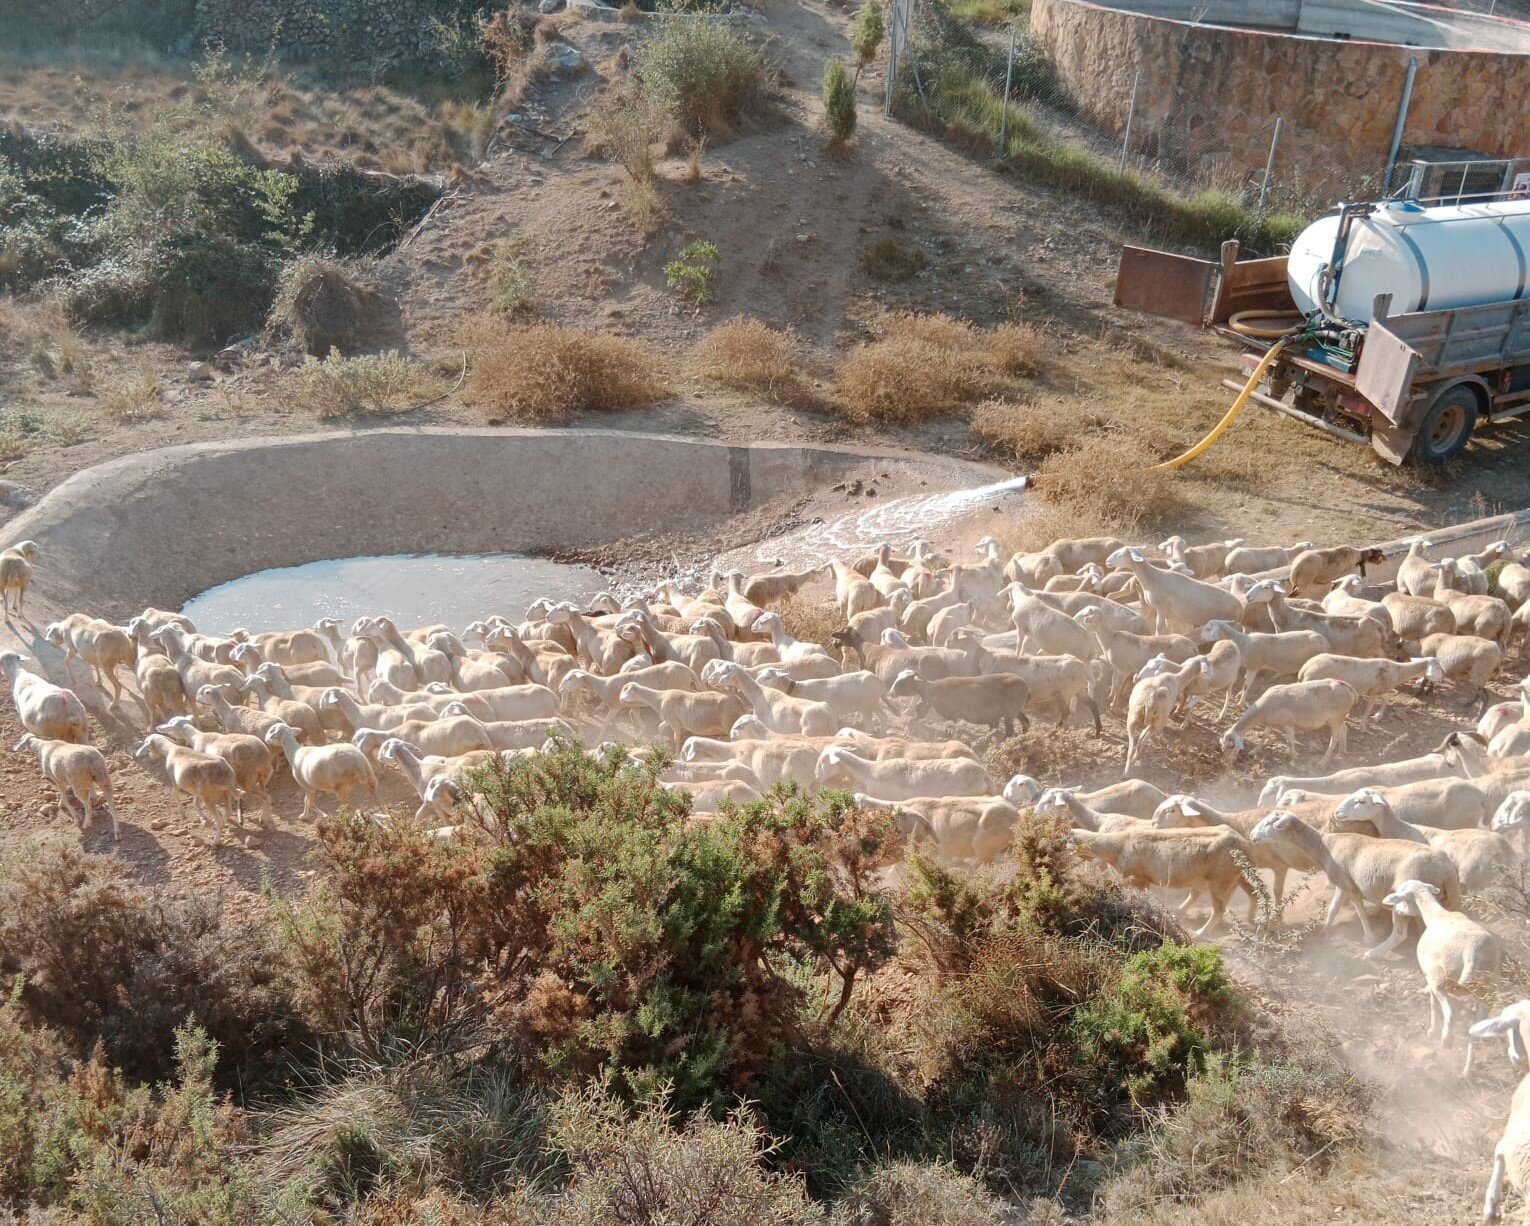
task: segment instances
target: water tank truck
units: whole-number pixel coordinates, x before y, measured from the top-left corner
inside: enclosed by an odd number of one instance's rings
[[[1129,246],[1123,250],[1115,304],[1216,327],[1245,346],[1244,379],[1223,381],[1240,392],[1269,347],[1285,344],[1250,394],[1250,401],[1350,441],[1367,443],[1392,463],[1440,464],[1461,454],[1481,421],[1498,422],[1530,412],[1530,201],[1522,190],[1453,204],[1405,199],[1345,204],[1309,225],[1284,256],[1240,261],[1237,242],[1224,244],[1220,263]]]

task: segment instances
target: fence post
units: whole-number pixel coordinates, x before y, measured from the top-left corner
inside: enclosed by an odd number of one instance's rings
[[[898,47],[898,18],[900,5],[898,0],[892,0],[890,7],[886,71],[884,87],[884,116],[892,117],[894,84],[897,71]]]
[[[1011,88],[1012,74],[1016,42],[1017,26],[1012,26],[1010,35],[1003,100],[1003,108],[1001,114],[1001,125],[998,148],[1000,160],[1007,156],[1007,125]]]
[[[1382,187],[1382,197],[1390,195],[1392,178],[1397,157],[1400,149],[1418,66],[1417,57],[1410,57],[1407,66],[1403,90],[1388,154]]]
[[[1119,166],[1119,170],[1124,173],[1126,169],[1130,146],[1131,135],[1134,119],[1140,81],[1140,67],[1134,74],[1134,79],[1127,120],[1124,132],[1123,143]]]
[[[1283,117],[1277,116],[1268,155],[1267,162],[1261,186],[1256,214],[1256,223],[1261,222],[1264,216],[1268,192],[1272,176],[1274,159],[1283,124]]]

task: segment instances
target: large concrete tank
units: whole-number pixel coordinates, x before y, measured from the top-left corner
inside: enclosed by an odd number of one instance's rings
[[[1521,298],[1530,290],[1530,199],[1430,208],[1398,201],[1378,208],[1371,216],[1353,220],[1335,306],[1336,314],[1354,322],[1369,323],[1376,294],[1392,293],[1391,314],[1438,310]],[[1332,260],[1340,219],[1337,214],[1315,221],[1295,241],[1288,260],[1288,281],[1298,309],[1305,314],[1318,308],[1321,270]]]

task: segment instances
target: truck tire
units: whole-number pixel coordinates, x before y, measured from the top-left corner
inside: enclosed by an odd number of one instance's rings
[[[1419,425],[1409,456],[1417,464],[1438,465],[1455,458],[1464,450],[1470,439],[1478,418],[1478,399],[1472,388],[1464,384],[1457,384],[1442,391],[1430,405]]]

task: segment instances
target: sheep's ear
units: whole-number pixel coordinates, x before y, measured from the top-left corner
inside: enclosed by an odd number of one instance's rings
[[[1205,816],[1205,810],[1193,800],[1181,800],[1179,806],[1182,812],[1191,816]]]

